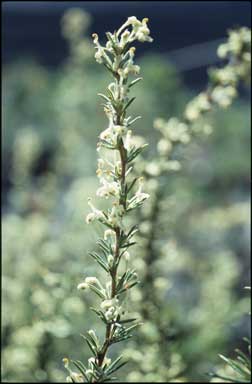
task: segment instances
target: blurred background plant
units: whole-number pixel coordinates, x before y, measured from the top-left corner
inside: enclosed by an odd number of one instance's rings
[[[161,137],[158,143],[156,156],[149,159],[143,159],[139,166],[141,174],[145,174],[147,181],[147,190],[151,197],[147,205],[138,216],[140,227],[140,243],[138,252],[141,256],[142,288],[138,293],[140,299],[136,308],[140,306],[145,325],[140,331],[140,336],[133,349],[139,351],[139,345],[142,345],[142,360],[141,369],[134,373],[139,380],[171,382],[175,379],[182,380],[184,372],[190,380],[195,380],[195,373],[204,380],[200,357],[200,353],[210,353],[212,345],[218,347],[219,334],[205,328],[209,321],[218,328],[221,318],[224,322],[227,314],[232,317],[233,312],[229,310],[226,301],[216,300],[217,292],[227,290],[225,297],[232,305],[233,299],[227,289],[231,289],[234,279],[239,275],[235,272],[237,268],[235,260],[232,261],[232,248],[227,244],[223,249],[212,242],[202,244],[202,249],[195,247],[193,258],[189,249],[182,249],[182,256],[178,250],[178,243],[186,244],[185,227],[180,228],[175,225],[182,222],[177,217],[172,222],[168,217],[174,214],[178,192],[173,186],[177,187],[178,174],[176,174],[174,183],[174,171],[180,171],[186,159],[189,164],[194,154],[185,152],[194,144],[202,145],[202,134],[209,134],[216,125],[211,123],[209,113],[231,105],[232,99],[223,105],[223,98],[215,100],[216,89],[223,96],[227,89],[234,85],[233,94],[240,81],[246,85],[250,75],[250,45],[251,33],[249,29],[243,28],[236,31],[229,31],[227,43],[220,45],[230,53],[228,62],[222,64],[222,68],[209,70],[209,83],[202,92],[186,105],[182,118],[156,119],[153,126],[161,132]],[[174,287],[166,277],[167,272],[172,275],[173,268],[170,264],[170,257],[174,252],[176,261],[176,268],[184,253],[190,264],[182,264],[184,275],[184,289],[191,280],[197,278],[196,293],[188,292],[188,296],[182,306],[188,312],[188,302],[198,304],[202,311],[204,307],[214,309],[220,315],[211,321],[212,311],[207,314],[199,313],[202,317],[202,322],[194,316],[183,323],[163,310],[165,297],[171,289],[178,298],[178,302],[182,304],[183,300],[179,295],[179,285]],[[185,224],[191,237],[195,229],[198,233],[201,227],[207,229],[208,237],[211,232],[211,225],[208,229],[209,216],[207,211],[207,221],[202,220],[200,212],[195,216],[194,207],[190,207],[186,214],[186,220],[192,215],[192,220]],[[222,211],[236,212],[231,228],[236,221],[245,220],[247,215],[246,206],[238,202],[227,205]],[[208,267],[213,273],[211,284],[201,285],[199,283]],[[151,363],[146,364],[146,347],[149,343]],[[217,76],[224,73],[233,74],[223,83],[222,76]],[[190,340],[194,336],[201,335],[200,343]],[[194,229],[193,220],[200,221],[200,226]],[[153,352],[153,339],[157,344],[157,348]],[[206,252],[209,252],[208,258],[201,260]],[[177,351],[183,352],[174,361]],[[240,48],[233,44],[234,38]],[[213,219],[219,218],[217,211]],[[165,307],[169,309],[169,299]],[[213,237],[216,243],[217,233]],[[211,255],[214,249],[217,255]],[[187,268],[191,273],[184,273]],[[190,342],[187,349],[188,336]],[[128,356],[133,356],[130,350]],[[189,366],[184,364],[183,357],[186,362]],[[179,339],[181,346],[176,343]],[[174,281],[177,283],[178,275]],[[173,199],[173,204],[168,204]],[[146,341],[141,343],[141,338]],[[152,340],[150,333],[154,335]]]
[[[236,348],[235,352],[236,354],[234,358],[226,357],[220,354],[220,358],[226,363],[224,367],[220,368],[218,372],[213,372],[209,374],[214,378],[210,382],[219,382],[220,379],[225,382],[240,383],[251,383],[251,340],[246,337],[243,339],[247,346],[247,353],[242,352],[240,349]],[[251,287],[246,287],[244,288],[251,291]]]
[[[92,18],[81,10],[68,10],[62,20],[62,31],[69,45],[69,56],[60,67],[49,69],[33,60],[22,59],[3,68],[3,144],[2,149],[3,171],[3,214],[2,218],[3,254],[2,377],[3,381],[40,382],[57,382],[65,380],[65,373],[61,361],[68,350],[74,358],[88,359],[89,353],[77,336],[89,324],[88,297],[79,294],[75,287],[84,275],[98,275],[85,251],[91,248],[99,229],[85,226],[85,215],[88,211],[87,197],[94,194],[97,187],[95,174],[96,156],[93,150],[100,130],[106,123],[96,95],[107,83],[107,76],[101,68],[93,65],[93,52],[87,31]],[[154,312],[155,323],[146,321],[139,333],[138,343],[128,342],[127,353],[132,363],[123,369],[126,381],[163,381],[167,378],[179,381],[200,381],[219,362],[218,353],[228,355],[238,346],[244,351],[239,339],[249,334],[249,321],[247,316],[248,298],[244,298],[241,287],[248,284],[250,233],[249,213],[250,201],[249,159],[250,147],[250,108],[247,98],[235,102],[230,110],[216,112],[209,117],[208,123],[215,127],[210,137],[192,142],[183,153],[185,165],[182,171],[164,180],[162,193],[165,197],[162,201],[157,219],[158,237],[155,233],[151,243],[157,255],[152,266],[154,278],[155,293],[142,286],[131,294],[130,300],[138,306],[140,301],[147,307],[152,305],[145,297],[158,295],[162,307],[147,309]],[[131,113],[142,111],[143,118],[137,123],[137,132],[149,142],[151,150],[159,135],[151,126],[156,117],[168,118],[182,113],[185,103],[191,99],[193,92],[184,87],[180,76],[162,55],[152,53],[139,59],[145,81],[135,91],[136,100]],[[148,268],[140,249],[133,265],[144,275]],[[159,334],[160,321],[165,333],[166,350],[160,350]],[[168,353],[169,367],[160,363],[160,356]],[[142,224],[142,230],[148,236],[148,222]]]

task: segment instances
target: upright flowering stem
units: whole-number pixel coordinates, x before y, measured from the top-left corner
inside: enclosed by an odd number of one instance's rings
[[[147,24],[148,19],[139,20],[135,17],[129,17],[119,30],[113,33],[106,33],[108,41],[105,46],[100,45],[97,33],[92,35],[96,50],[95,57],[97,62],[104,65],[113,77],[113,82],[108,85],[106,94],[98,94],[105,100],[104,111],[109,121],[109,127],[100,134],[97,149],[99,154],[97,174],[101,185],[96,192],[97,196],[112,200],[110,207],[106,210],[98,210],[92,203],[90,198],[89,203],[92,211],[87,215],[87,224],[96,219],[106,227],[103,239],[99,239],[97,243],[101,253],[93,252],[89,253],[107,273],[109,279],[104,285],[95,277],[87,277],[84,282],[78,285],[78,289],[84,289],[88,288],[98,295],[102,300],[99,308],[91,308],[104,323],[106,327],[104,341],[100,341],[94,330],[90,330],[84,337],[93,355],[89,360],[87,369],[81,361],[71,361],[81,373],[74,373],[69,367],[70,361],[64,358],[64,363],[70,374],[67,379],[70,382],[102,382],[111,380],[111,375],[126,363],[121,361],[122,355],[112,362],[107,355],[110,346],[115,343],[123,341],[131,337],[131,331],[140,324],[134,319],[125,317],[124,300],[128,290],[138,284],[137,273],[128,267],[129,254],[128,249],[136,243],[132,239],[137,230],[137,225],[127,228],[124,219],[129,212],[140,207],[149,195],[143,192],[143,177],[138,178],[133,176],[133,162],[142,151],[146,145],[136,147],[131,140],[132,131],[128,128],[139,118],[126,117],[126,113],[134,98],[129,98],[129,91],[141,78],[129,81],[130,75],[135,75],[139,73],[140,67],[134,64],[135,48],[130,45],[135,41],[152,42]],[[119,277],[118,273],[120,262],[123,258],[126,262],[126,270]],[[138,190],[134,189],[138,183]],[[126,326],[129,322],[133,325]]]
[[[251,70],[251,32],[248,28],[244,27],[237,30],[230,30],[228,40],[219,47],[217,52],[220,58],[227,59],[227,64],[220,68],[214,68],[209,71],[209,82],[206,89],[188,103],[185,109],[183,119],[172,117],[167,121],[163,119],[156,119],[153,126],[162,134],[157,146],[157,157],[151,161],[143,161],[142,167],[146,182],[146,188],[151,194],[148,210],[145,206],[138,215],[139,223],[147,223],[148,231],[140,226],[139,235],[145,240],[143,253],[145,262],[148,267],[142,278],[142,283],[144,287],[142,300],[143,304],[140,308],[141,313],[144,320],[150,321],[156,325],[159,334],[160,366],[163,359],[163,365],[169,365],[169,356],[167,345],[170,335],[170,331],[162,321],[160,314],[163,304],[159,289],[155,288],[154,282],[157,277],[157,269],[153,267],[160,256],[160,251],[157,247],[155,242],[160,231],[160,224],[159,224],[161,205],[167,191],[164,187],[164,183],[167,183],[167,175],[171,172],[180,170],[181,164],[176,158],[176,153],[178,146],[184,146],[190,143],[198,133],[211,133],[211,126],[204,124],[202,117],[218,108],[226,109],[231,105],[238,93],[238,89],[241,83],[249,81]],[[167,369],[165,380],[172,380]]]
[[[186,145],[194,138],[197,133],[202,132],[207,134],[211,132],[211,126],[203,124],[202,117],[217,108],[227,109],[231,105],[238,93],[238,88],[242,82],[248,83],[250,81],[251,67],[251,30],[245,27],[235,30],[230,30],[227,41],[218,47],[217,53],[220,58],[228,60],[226,65],[221,68],[213,68],[209,70],[209,82],[206,89],[190,101],[186,106],[182,120],[172,116],[167,122],[163,119],[156,119],[153,127],[160,131],[161,137],[157,145],[157,150],[158,154],[156,158],[153,162],[145,161],[143,172],[146,180],[154,181],[159,180],[155,185],[155,192],[152,196],[149,217],[146,217],[146,210],[142,210],[143,215],[140,215],[140,222],[144,220],[149,220],[151,236],[148,232],[145,252],[145,256],[148,266],[156,260],[158,254],[153,247],[153,243],[155,239],[155,230],[158,226],[159,213],[159,207],[164,193],[164,189],[161,181],[163,176],[166,176],[169,172],[180,170],[181,165],[175,158],[177,147],[180,145]],[[143,281],[146,287],[152,284],[154,277],[152,276],[153,268],[148,268]],[[156,306],[159,300],[154,295],[155,290],[152,285],[149,290],[152,292],[151,298]],[[146,315],[148,306],[144,305],[142,313]],[[140,235],[146,238],[146,234],[140,232]]]

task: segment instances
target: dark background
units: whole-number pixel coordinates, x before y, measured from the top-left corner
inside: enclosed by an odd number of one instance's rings
[[[53,1],[4,1],[3,6],[2,28],[3,32],[3,64],[16,60],[25,55],[36,57],[41,64],[51,67],[58,66],[64,59],[67,53],[67,45],[61,34],[60,27],[60,20],[66,8],[78,7],[83,8],[91,14],[93,21],[89,31],[102,34],[110,28],[117,27],[129,16],[134,15],[139,18],[149,16],[152,35],[155,40],[152,49],[168,56],[170,61],[174,63],[179,71],[183,72],[186,84],[197,87],[206,81],[205,67],[216,62],[216,47],[226,35],[226,30],[231,27],[251,26],[251,3],[247,1],[142,1],[81,1],[61,1],[57,2]],[[143,53],[148,45],[144,45],[138,50]]]

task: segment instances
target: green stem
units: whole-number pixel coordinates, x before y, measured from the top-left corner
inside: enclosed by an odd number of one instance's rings
[[[119,257],[120,253],[120,241],[121,231],[119,227],[116,227],[115,230],[116,237],[115,242],[115,246],[114,263],[115,267],[111,271],[111,300],[116,296],[117,272],[118,266],[117,261]],[[118,150],[119,150],[121,161],[121,174],[120,178],[121,184],[121,194],[120,203],[126,208],[125,184],[126,172],[126,150],[124,147],[122,139]],[[113,330],[113,326],[111,323],[106,326],[106,333],[105,340],[102,347],[100,352],[98,355],[98,364],[101,368],[105,358],[112,339],[115,328]],[[118,116],[118,120],[120,121],[120,116]]]

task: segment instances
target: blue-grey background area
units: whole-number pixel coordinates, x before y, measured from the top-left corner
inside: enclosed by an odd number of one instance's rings
[[[54,67],[59,65],[67,55],[67,45],[61,34],[60,25],[60,20],[65,10],[74,7],[81,7],[91,14],[93,20],[89,33],[96,32],[100,34],[117,27],[129,16],[134,15],[139,18],[149,17],[151,32],[155,42],[151,47],[153,51],[161,52],[169,58],[184,75],[184,79],[187,84],[195,87],[200,86],[206,81],[206,67],[216,62],[216,47],[226,35],[226,30],[236,26],[251,26],[251,3],[247,1],[78,1],[4,1],[3,6],[2,20],[3,42],[3,64],[19,59],[21,56],[28,55],[34,57],[43,65]],[[150,50],[151,46],[144,45],[137,50],[143,53],[146,49]]]

